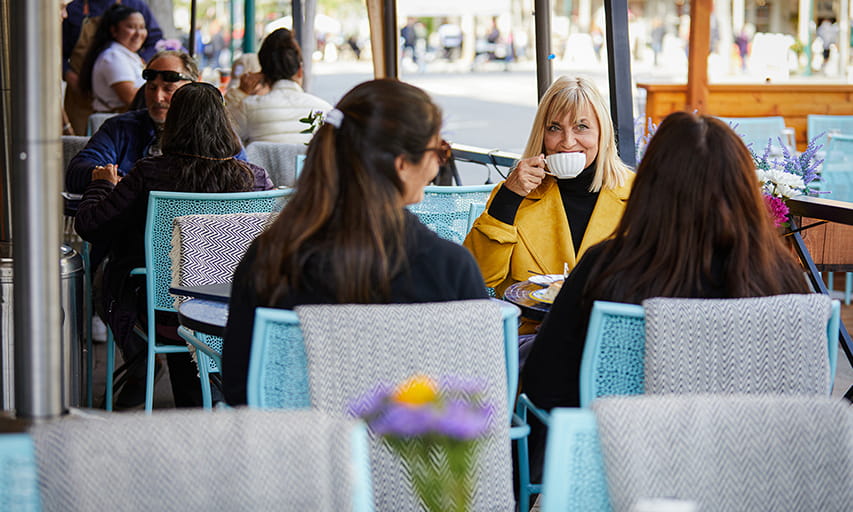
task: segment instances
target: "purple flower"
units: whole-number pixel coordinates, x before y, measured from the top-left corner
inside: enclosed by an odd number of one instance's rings
[[[433,431],[435,422],[435,410],[431,407],[427,406],[413,407],[406,405],[391,403],[381,415],[369,424],[374,433],[381,436],[386,435],[404,438],[409,438],[423,435]]]
[[[484,435],[489,428],[494,411],[490,406],[473,406],[462,401],[451,401],[435,420],[435,433],[457,440],[472,440]]]
[[[392,391],[391,387],[386,384],[379,384],[366,394],[358,399],[349,406],[349,413],[354,416],[364,418],[369,418],[374,416],[379,413],[381,408],[387,400]]]

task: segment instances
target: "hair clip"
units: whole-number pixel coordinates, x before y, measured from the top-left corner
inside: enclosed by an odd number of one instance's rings
[[[343,112],[335,108],[334,108],[327,112],[324,118],[324,122],[333,126],[334,127],[339,129],[344,116]]]

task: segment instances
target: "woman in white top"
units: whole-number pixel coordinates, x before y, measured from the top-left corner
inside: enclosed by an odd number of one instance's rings
[[[145,63],[138,54],[147,36],[147,30],[143,16],[139,11],[121,4],[114,4],[103,15],[100,21],[89,50],[86,55],[80,74],[80,88],[93,97],[93,109],[97,112],[122,112],[127,110],[140,86],[145,82],[141,75]]]
[[[246,73],[242,75],[239,88],[231,89],[225,99],[238,133],[245,144],[256,141],[287,143],[307,143],[311,138],[311,133],[300,133],[309,126],[299,120],[318,110],[325,112],[331,109],[331,105],[325,101],[303,91],[301,86],[303,74],[301,49],[290,30],[282,28],[275,31],[266,37],[258,53],[258,57],[261,67],[261,73]],[[264,94],[263,89],[268,86],[270,91]]]

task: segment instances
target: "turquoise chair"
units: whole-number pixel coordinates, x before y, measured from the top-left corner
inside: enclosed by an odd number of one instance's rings
[[[0,510],[8,512],[37,512],[41,510],[41,505],[34,448],[31,437],[26,433],[0,434],[0,472],[3,476],[0,480]]]
[[[155,362],[157,354],[188,352],[188,346],[156,344],[155,311],[175,312],[174,298],[169,292],[172,277],[170,255],[174,218],[185,215],[209,213],[218,214],[248,212],[267,212],[279,210],[292,190],[272,190],[270,191],[230,193],[193,193],[152,191],[149,196],[145,235],[145,249],[146,267],[133,269],[130,275],[145,275],[147,302],[147,325],[144,330],[136,329],[137,334],[148,341],[145,409],[149,413],[153,408]],[[112,333],[108,328],[105,406],[107,410],[112,410],[113,388],[113,375],[115,363],[115,343]]]
[[[640,395],[646,391],[644,383],[646,338],[644,306],[602,301],[595,301],[592,309],[581,363],[579,389],[581,407],[586,408],[597,398],[616,395]],[[827,326],[827,354],[830,371],[830,393],[837,363],[840,305],[839,301],[832,301],[831,313]],[[519,398],[516,414],[525,424],[528,413],[533,414],[550,429],[552,419],[547,412],[538,407],[523,393]],[[520,471],[529,475],[527,443],[523,440],[517,445],[520,464]],[[531,494],[542,492],[542,486],[530,483],[524,492]],[[520,504],[525,497],[521,495]]]
[[[790,129],[787,134],[784,118],[780,116],[771,116],[767,117],[717,117],[731,126],[737,134],[741,136],[747,145],[752,144],[751,150],[759,155],[763,153],[769,142],[771,143],[771,152],[781,154],[781,147],[779,143],[779,139],[787,146],[793,142],[793,136],[789,140]]]
[[[853,453],[849,440],[853,432],[853,416],[843,402],[827,397],[762,394],[748,395],[667,395],[602,398],[589,409],[553,409],[543,474],[542,512],[556,512],[630,510],[642,499],[682,500],[694,503],[699,510],[848,510],[853,497],[848,481],[837,476],[853,471]]]
[[[325,499],[326,509],[334,502],[352,504],[344,509],[360,512],[373,512],[368,433],[363,422],[318,411],[261,411],[242,408],[209,413],[198,410],[177,410],[154,416],[131,414],[66,419],[34,425],[27,434],[0,434],[0,510],[7,512],[39,512],[43,507],[54,510],[319,510]],[[319,458],[322,462],[311,467],[287,465],[294,460],[313,460]]]
[[[485,204],[495,184],[487,185],[453,186],[425,186],[424,198],[421,202],[408,206],[409,210],[420,218],[421,222],[438,234],[442,238],[461,244],[464,240],[473,223],[471,217],[476,208],[472,211],[472,204]]]
[[[820,190],[827,192],[821,197],[848,202],[853,202],[853,129],[847,135],[833,135],[825,149],[825,157],[820,176]],[[853,273],[845,272],[845,281],[844,300],[846,305],[850,305],[853,294]],[[831,289],[833,281],[833,272],[828,272],[828,282]]]
[[[832,132],[837,132],[843,135],[853,135],[853,116],[845,115],[813,115],[811,114],[807,116],[807,135],[810,142],[817,137],[816,143],[823,145],[822,151],[825,152],[828,148],[828,135]]]
[[[230,282],[238,264],[251,244],[277,217],[277,213],[263,212],[259,213],[246,213],[191,215],[179,217],[174,220],[174,240],[180,240],[173,249],[172,283],[182,286],[201,286]],[[195,356],[198,368],[204,408],[212,408],[211,376],[220,374],[222,338],[179,328],[178,334],[197,349]]]
[[[308,362],[299,315],[293,311],[269,308],[257,308],[254,327],[247,390],[248,405],[252,407],[269,408],[302,408],[316,406],[309,384]],[[506,374],[507,412],[512,410],[518,384],[518,349],[517,345],[518,309],[510,305],[501,304],[504,370]],[[359,306],[367,308],[388,308],[389,314],[383,316],[389,326],[398,321],[407,321],[428,311],[477,306],[481,310],[481,306],[466,303],[483,301],[463,301],[452,303]],[[434,343],[440,340],[411,341],[411,354],[396,353],[387,357],[406,361],[404,372],[423,371],[421,348],[427,343]],[[430,315],[430,321],[436,324],[447,324],[447,332],[455,332],[457,320],[440,314]],[[529,431],[529,427],[523,425],[509,428],[510,439],[526,435]],[[296,309],[309,308],[352,308],[352,304],[332,306],[306,306]],[[472,347],[466,352],[459,352],[459,361],[470,359]],[[494,362],[494,354],[487,356],[483,354],[484,367],[476,369],[483,372],[488,360]],[[401,317],[397,308],[405,308],[411,310]],[[358,330],[370,329],[372,326],[360,326]],[[443,366],[455,364],[444,361]],[[499,479],[492,485],[500,485]],[[494,453],[492,447],[487,453]],[[451,375],[433,375],[438,377]]]

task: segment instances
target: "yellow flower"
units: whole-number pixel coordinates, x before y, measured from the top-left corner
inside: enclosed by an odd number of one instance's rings
[[[438,387],[435,381],[429,377],[424,375],[414,375],[406,381],[398,386],[393,395],[393,400],[399,403],[416,406],[423,405],[435,401],[438,394]]]

